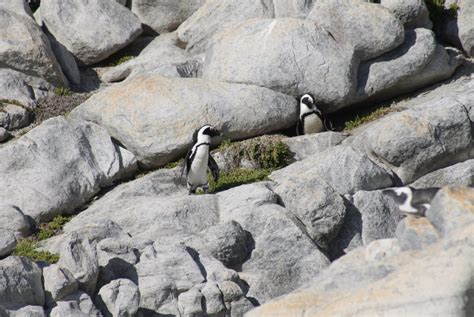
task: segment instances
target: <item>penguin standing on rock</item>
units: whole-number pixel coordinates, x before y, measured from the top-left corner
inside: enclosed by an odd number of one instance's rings
[[[207,194],[208,186],[207,170],[209,168],[215,181],[217,181],[219,177],[219,167],[213,158],[210,154],[211,137],[223,135],[216,129],[209,125],[204,125],[193,134],[193,142],[194,144],[192,148],[187,154],[185,160],[185,164],[181,173],[181,178],[186,167],[187,188],[188,188],[189,194],[196,192],[197,188],[202,188]]]
[[[300,112],[299,119],[297,123],[296,130],[297,135],[309,134],[321,132],[325,130],[332,130],[332,126],[330,122],[322,113],[317,107],[315,103],[312,95],[308,93],[303,95],[300,99]]]
[[[406,187],[392,188],[383,190],[382,193],[388,196],[393,198],[395,202],[399,205],[399,209],[406,214],[417,216],[425,216],[426,212],[431,206],[431,202],[435,195],[439,190],[441,188],[431,188],[415,189],[411,187],[407,186]]]

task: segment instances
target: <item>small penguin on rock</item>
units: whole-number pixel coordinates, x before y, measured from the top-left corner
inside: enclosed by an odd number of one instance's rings
[[[187,187],[190,194],[196,192],[197,188],[202,188],[206,194],[207,193],[208,187],[207,169],[209,168],[215,181],[217,181],[219,177],[219,168],[216,162],[210,154],[211,137],[223,135],[216,129],[209,125],[205,125],[193,133],[193,142],[194,144],[192,148],[187,154],[185,160],[185,164],[181,173],[181,179],[185,168],[186,170]]]
[[[297,135],[309,134],[322,132],[325,130],[332,130],[332,126],[331,122],[327,119],[317,107],[314,101],[314,97],[308,93],[303,95],[300,99],[300,112],[299,119],[297,123],[296,130]]]
[[[441,188],[431,188],[415,189],[406,185],[405,187],[393,188],[383,190],[382,193],[388,196],[393,198],[395,202],[399,205],[399,209],[406,214],[417,216],[425,216],[426,212],[431,206],[431,202],[435,195],[439,190]]]

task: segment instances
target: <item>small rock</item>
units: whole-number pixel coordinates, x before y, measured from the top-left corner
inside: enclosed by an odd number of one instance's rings
[[[0,128],[0,143],[7,141],[9,139],[11,135],[5,128],[1,127]]]
[[[219,288],[222,293],[224,302],[230,302],[239,300],[243,295],[244,295],[242,290],[239,285],[231,281],[221,281],[223,282],[218,282],[218,286]]]
[[[193,288],[188,291],[180,294],[178,297],[178,305],[180,313],[185,316],[192,316],[196,314],[200,314],[204,313],[203,306],[203,297],[200,291],[196,288]]]
[[[7,315],[4,316],[6,317],[45,317],[47,316],[45,311],[43,307],[39,306],[35,306],[29,305],[20,308],[16,310],[9,310]],[[2,316],[3,317],[2,312],[0,307],[0,316]]]
[[[400,246],[397,239],[379,239],[381,240],[376,240],[367,245],[365,253],[365,259],[368,261],[375,261],[380,260],[394,256],[401,252]]]
[[[133,316],[137,313],[140,301],[140,294],[137,285],[127,279],[117,279],[102,287],[95,300],[101,303],[100,307],[104,316],[106,317],[110,316],[117,317],[126,317]]]
[[[19,129],[27,126],[31,123],[30,113],[25,109],[16,105],[8,104],[4,105],[0,105],[0,127],[4,127],[5,129],[12,130]]]
[[[29,107],[34,107],[38,99],[47,95],[49,90],[54,87],[44,79],[28,75],[12,69],[4,68],[0,68],[0,88],[2,99],[16,100]]]
[[[89,295],[83,292],[79,291],[64,298],[60,301],[56,301],[56,306],[52,309],[49,316],[52,317],[79,316],[83,317],[87,316],[92,317],[103,317],[99,310],[95,307],[93,302]]]
[[[224,311],[226,309],[223,300],[223,296],[221,291],[218,286],[216,282],[207,282],[203,288],[202,288],[201,292],[205,300],[205,304],[206,308],[205,312],[210,315],[217,314]]]
[[[474,25],[472,22],[474,18],[474,0],[462,0],[460,3],[460,9],[458,13],[458,20],[459,38],[461,42],[462,46],[464,50],[469,56],[474,57]]]
[[[11,205],[6,205],[0,204],[0,228],[13,231],[17,238],[24,238],[30,235],[30,231],[31,227],[28,219],[18,207]]]
[[[413,250],[422,249],[432,244],[437,242],[439,239],[439,234],[437,231],[428,219],[424,217],[420,217],[406,216],[398,225],[396,232],[396,236],[398,240],[400,247],[402,251],[409,250]]]
[[[15,248],[17,243],[17,241],[14,234],[10,231],[5,229],[0,229],[0,258],[2,258],[11,254]]]
[[[44,286],[45,287],[46,301],[49,306],[52,306],[53,303],[62,299],[67,296],[71,295],[78,290],[78,283],[70,271],[55,264],[50,265],[50,266],[43,268]]]

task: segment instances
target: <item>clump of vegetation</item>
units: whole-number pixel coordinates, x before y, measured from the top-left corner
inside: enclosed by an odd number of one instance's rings
[[[59,96],[68,96],[72,95],[72,92],[69,88],[65,87],[57,87],[54,89],[54,93]]]
[[[167,163],[163,168],[166,169],[171,169],[176,167],[182,164],[183,164],[184,160],[183,158],[181,159],[180,159],[176,161]]]
[[[0,99],[0,106],[6,105],[9,104],[16,105],[21,107],[25,107],[24,106],[20,101],[11,99]]]
[[[379,108],[372,112],[366,115],[362,116],[357,115],[354,119],[349,121],[345,123],[345,127],[344,130],[346,131],[350,131],[362,125],[375,120],[391,112],[396,111],[392,108],[388,107],[381,107],[383,108]]]
[[[264,180],[270,175],[273,170],[268,168],[264,169],[257,169],[255,170],[238,168],[221,173],[220,177],[216,183],[211,177],[209,180],[209,192],[216,192],[228,189],[237,186]]]
[[[130,55],[125,55],[113,61],[108,65],[111,66],[117,66],[124,63],[129,61],[133,59],[135,57]]]
[[[43,261],[49,263],[55,263],[59,260],[59,256],[55,254],[51,253],[47,251],[40,251],[36,249],[37,243],[42,240],[49,238],[59,233],[62,229],[65,224],[72,219],[72,216],[63,216],[59,215],[54,218],[51,222],[45,223],[39,225],[39,229],[33,236],[19,241],[13,253],[14,255],[27,257],[35,261]]]

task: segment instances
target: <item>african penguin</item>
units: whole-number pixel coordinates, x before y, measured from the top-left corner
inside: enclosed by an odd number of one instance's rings
[[[392,188],[383,190],[382,193],[388,196],[393,198],[398,205],[400,210],[401,211],[407,214],[418,216],[425,216],[426,211],[430,208],[431,201],[440,188],[429,188],[415,189],[411,187],[407,186],[406,187]]]
[[[315,103],[312,95],[308,93],[301,96],[300,101],[300,113],[299,118],[296,129],[297,135],[316,133],[331,129],[330,123],[327,119],[317,107]]]
[[[219,167],[213,158],[210,154],[210,150],[211,138],[213,137],[223,135],[216,129],[209,125],[205,125],[193,133],[193,141],[194,145],[187,154],[181,175],[182,178],[184,168],[186,168],[187,186],[189,194],[196,192],[197,188],[202,188],[206,193],[208,189],[208,184],[207,169],[209,168],[215,181],[219,178]]]

